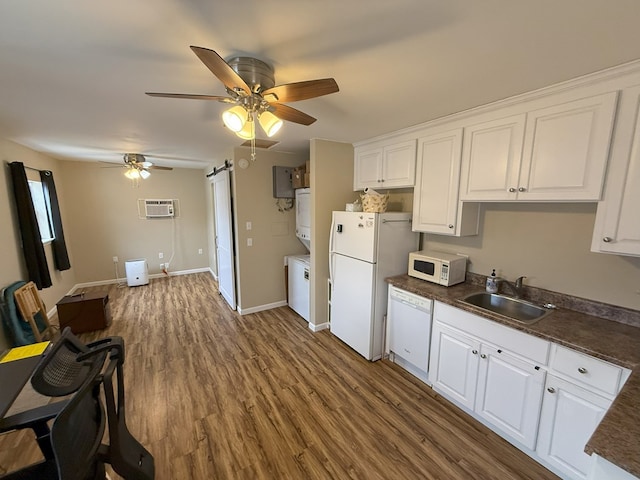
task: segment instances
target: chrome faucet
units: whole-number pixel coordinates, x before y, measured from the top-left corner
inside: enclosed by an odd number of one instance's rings
[[[512,283],[504,279],[502,282],[507,286],[508,286],[512,293],[513,298],[518,299],[522,296],[523,290],[523,281],[527,276],[521,276],[516,279],[514,283]]]

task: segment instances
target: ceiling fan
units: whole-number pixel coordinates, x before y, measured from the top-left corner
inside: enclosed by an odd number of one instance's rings
[[[212,100],[235,105],[223,113],[223,120],[226,126],[236,133],[241,138],[248,140],[255,139],[255,119],[269,137],[276,133],[282,125],[282,120],[309,126],[317,120],[313,117],[283,103],[310,99],[340,91],[336,82],[333,78],[318,79],[275,86],[273,67],[262,61],[251,57],[234,57],[227,62],[214,51],[203,47],[191,46],[192,50],[209,69],[225,86],[228,96],[146,92],[147,95],[155,97],[176,98],[204,100]]]
[[[149,170],[174,170],[170,167],[157,166],[146,159],[144,155],[135,153],[126,153],[123,155],[124,165],[116,164],[109,162],[102,162],[126,168],[125,176],[133,180],[141,179],[147,179],[150,175]]]

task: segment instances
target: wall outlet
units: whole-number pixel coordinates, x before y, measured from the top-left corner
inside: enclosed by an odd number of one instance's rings
[[[117,256],[113,256],[112,259],[114,263],[118,263],[118,261],[119,261]]]
[[[250,247],[253,245],[253,241],[252,238],[247,238],[247,246]]]
[[[163,259],[164,256],[162,252],[159,252],[158,257],[159,259]]]
[[[165,264],[163,263],[160,264],[160,269],[161,271],[164,270],[165,266]]]
[[[201,255],[203,254],[203,249],[201,248],[199,249],[198,250],[198,254]]]

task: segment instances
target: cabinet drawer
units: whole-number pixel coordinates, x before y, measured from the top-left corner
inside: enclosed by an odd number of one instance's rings
[[[552,351],[551,369],[584,385],[595,388],[610,395],[616,395],[619,389],[620,383],[624,370],[623,368],[595,358],[558,345],[553,344]]]

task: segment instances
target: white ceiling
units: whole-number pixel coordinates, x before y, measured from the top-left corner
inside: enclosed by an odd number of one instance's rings
[[[257,57],[274,65],[277,84],[328,77],[337,79],[339,93],[290,104],[319,120],[309,127],[286,122],[276,139],[280,142],[274,149],[285,151],[308,151],[310,137],[355,142],[567,79],[640,58],[640,5],[637,0],[217,0],[92,1],[82,0],[3,0],[0,4],[0,136],[61,159],[121,161],[123,152],[145,153],[160,165],[198,167],[221,160],[223,154],[242,142],[224,127],[220,118],[225,103],[147,97],[144,91],[225,95],[224,87],[190,50],[190,44],[213,49],[225,59],[238,54]]]

